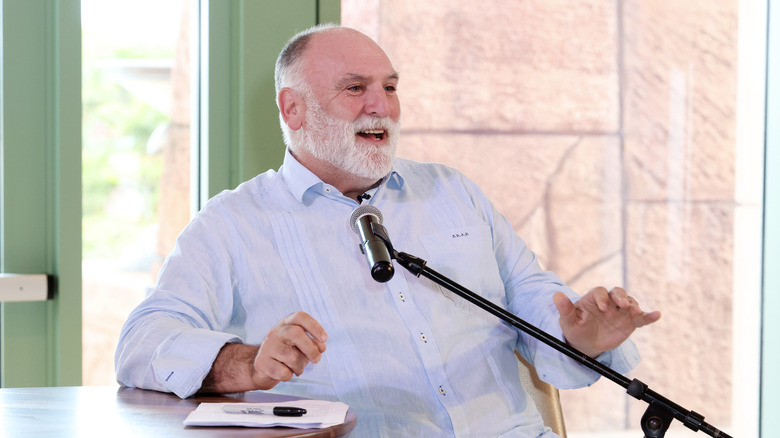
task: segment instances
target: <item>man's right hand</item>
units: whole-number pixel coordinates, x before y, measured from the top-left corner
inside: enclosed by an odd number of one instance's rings
[[[283,319],[269,331],[260,347],[251,345],[232,343],[224,345],[213,362],[211,370],[202,382],[199,393],[234,393],[260,389],[265,390],[272,388],[281,381],[288,381],[295,375],[301,375],[309,362],[318,363],[326,347],[327,333],[317,321],[305,312],[296,312]]]
[[[273,328],[268,332],[255,357],[253,379],[259,389],[271,389],[281,381],[289,381],[294,375],[300,376],[309,362],[317,363],[321,360],[321,355],[326,349],[327,334],[319,322],[305,312],[296,312],[283,319]]]

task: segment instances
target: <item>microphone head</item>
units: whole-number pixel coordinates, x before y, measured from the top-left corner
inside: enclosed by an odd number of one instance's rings
[[[377,217],[378,223],[381,224],[383,218],[381,213],[379,209],[371,205],[365,204],[360,204],[352,213],[349,220],[351,227],[355,233],[359,233],[357,226],[357,223],[361,217],[368,215],[372,215]]]

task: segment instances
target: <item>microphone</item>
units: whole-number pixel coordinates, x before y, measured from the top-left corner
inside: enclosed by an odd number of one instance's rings
[[[392,278],[394,271],[388,247],[391,246],[386,230],[382,225],[382,214],[377,208],[371,205],[365,204],[357,207],[352,213],[349,220],[351,227],[360,237],[362,241],[360,245],[361,251],[365,254],[370,267],[372,277],[375,281],[383,283],[388,281]]]

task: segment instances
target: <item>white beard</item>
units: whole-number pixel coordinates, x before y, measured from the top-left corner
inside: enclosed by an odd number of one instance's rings
[[[291,151],[306,150],[316,158],[326,162],[343,171],[364,178],[378,180],[387,175],[392,169],[400,128],[399,123],[388,117],[375,117],[364,115],[352,122],[339,120],[326,113],[311,94],[304,95],[307,108],[305,124],[300,130],[290,132],[289,138]],[[367,144],[357,144],[356,133],[372,129],[384,129],[388,140],[386,144],[374,146]]]

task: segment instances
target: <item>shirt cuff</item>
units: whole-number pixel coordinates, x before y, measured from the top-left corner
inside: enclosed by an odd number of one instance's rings
[[[181,333],[172,340],[161,345],[161,350],[152,364],[154,375],[161,386],[182,398],[190,397],[201,387],[203,379],[208,375],[213,363],[222,347],[227,343],[242,343],[241,339],[231,334],[201,329],[192,329]]]
[[[564,355],[551,347],[545,345],[539,347],[534,358],[534,364],[541,379],[560,389],[572,389],[593,385],[602,375],[583,365],[578,361]],[[627,340],[617,348],[603,353],[594,359],[602,364],[621,374],[625,374],[636,366],[640,361],[638,350],[632,341]]]

